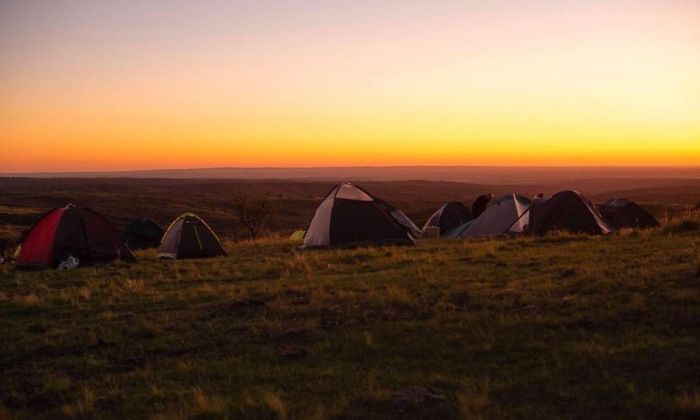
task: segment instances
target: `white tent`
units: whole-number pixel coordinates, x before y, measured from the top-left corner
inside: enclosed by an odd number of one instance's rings
[[[496,236],[508,233],[522,233],[529,221],[529,215],[527,211],[531,201],[524,197],[514,194],[510,194],[493,201],[481,215],[476,219],[456,229],[451,236],[458,237],[475,237]]]
[[[377,245],[415,245],[414,232],[420,231],[406,215],[386,202],[372,196],[360,187],[347,183],[342,183],[335,187],[325,198],[318,208],[304,236],[302,248],[333,247],[347,247]]]

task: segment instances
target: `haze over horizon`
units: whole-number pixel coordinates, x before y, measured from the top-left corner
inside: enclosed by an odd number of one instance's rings
[[[10,0],[0,3],[0,173],[163,170],[180,168],[497,165],[538,166],[691,166],[700,164],[700,2],[691,0],[533,1],[455,2],[388,1],[331,2],[318,0],[206,2],[182,0],[152,2],[64,0],[50,2]]]
[[[514,185],[537,184],[557,185],[567,188],[588,185],[593,182],[597,185],[636,187],[648,187],[664,185],[700,186],[700,166],[673,167],[570,167],[566,166],[554,167],[453,166],[405,166],[375,167],[302,167],[214,168],[173,169],[102,172],[62,172],[0,173],[0,177],[23,178],[110,178],[167,179],[253,180],[328,181],[441,181],[488,185]]]

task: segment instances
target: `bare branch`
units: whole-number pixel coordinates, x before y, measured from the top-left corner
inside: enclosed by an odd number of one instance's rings
[[[252,197],[238,194],[233,197],[233,209],[237,216],[241,224],[251,238],[256,239],[261,231],[266,225],[273,208],[272,203],[268,194],[257,197]]]

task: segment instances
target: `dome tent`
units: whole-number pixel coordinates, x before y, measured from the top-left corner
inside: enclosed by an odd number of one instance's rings
[[[453,237],[476,237],[497,236],[509,233],[523,233],[528,223],[528,211],[531,201],[525,197],[515,194],[509,194],[492,201],[479,217],[454,230],[450,235]]]
[[[125,228],[124,235],[131,250],[150,248],[155,248],[159,245],[164,232],[163,230],[156,222],[149,218],[139,218],[134,220]]]
[[[32,267],[45,268],[58,266],[61,261],[71,256],[79,259],[81,265],[87,265],[119,259],[130,261],[135,261],[123,237],[111,223],[94,210],[87,208],[79,208],[71,204],[64,207],[53,209],[40,218],[29,230],[23,239],[16,253],[17,265],[21,267]]]
[[[530,208],[529,227],[531,233],[539,235],[545,234],[551,231],[563,230],[575,233],[606,234],[612,231],[589,200],[576,191],[570,190],[561,191],[546,199],[538,199],[533,202]]]
[[[415,245],[414,230],[418,230],[408,217],[384,201],[375,198],[364,190],[350,183],[342,183],[333,188],[318,207],[315,214],[306,231],[302,248],[335,247],[350,247],[368,245]]]
[[[201,258],[227,255],[218,238],[208,225],[198,216],[192,213],[185,213],[173,221],[162,238],[158,253],[159,258],[181,259],[192,258]]]
[[[649,228],[659,226],[659,223],[655,218],[639,205],[632,201],[625,199],[617,198],[619,199],[611,199],[597,207],[606,223],[613,229],[630,228]]]
[[[471,210],[463,203],[456,201],[451,201],[446,203],[433,213],[427,221],[422,230],[425,231],[428,227],[433,226],[439,227],[440,231],[440,236],[446,236],[453,230],[472,220]]]
[[[296,230],[289,236],[289,240],[296,242],[302,242],[304,238],[304,236],[306,232],[305,230]]]

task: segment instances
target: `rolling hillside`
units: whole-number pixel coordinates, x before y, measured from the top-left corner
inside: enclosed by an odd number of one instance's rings
[[[700,413],[700,252],[700,223],[688,221],[649,231],[597,237],[562,235],[542,238],[480,241],[426,240],[415,247],[307,252],[296,251],[296,244],[280,241],[228,243],[229,257],[183,261],[158,261],[151,252],[141,252],[137,264],[116,264],[65,271],[26,272],[0,265],[0,416],[25,418],[88,417],[125,418],[590,418],[610,417],[641,418],[696,418]]]

